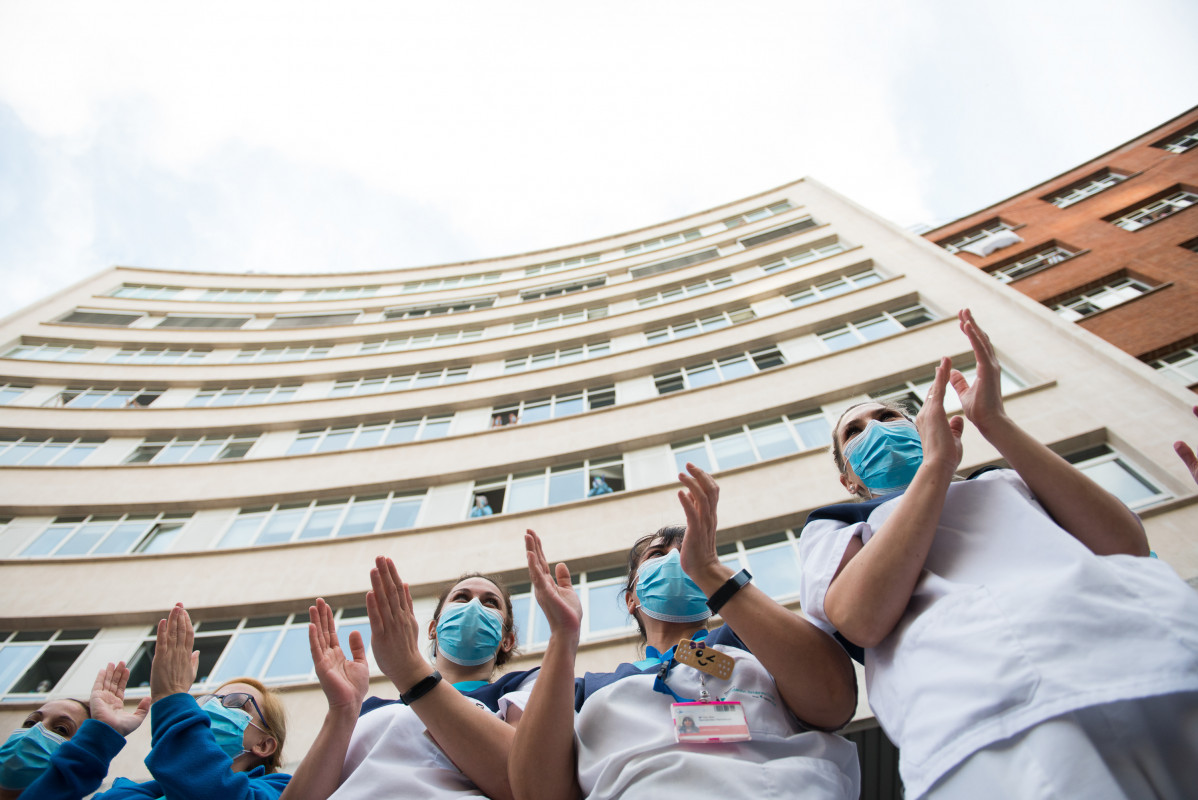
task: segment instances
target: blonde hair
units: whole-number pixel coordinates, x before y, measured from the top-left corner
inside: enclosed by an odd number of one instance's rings
[[[237,683],[249,685],[258,691],[262,696],[260,707],[268,732],[277,742],[276,750],[262,762],[268,774],[275,772],[282,766],[282,754],[286,733],[286,718],[284,706],[276,691],[267,687],[258,680],[251,677],[237,677],[224,682],[216,691],[228,685]]]

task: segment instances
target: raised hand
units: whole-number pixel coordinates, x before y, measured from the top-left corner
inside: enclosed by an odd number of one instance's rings
[[[368,688],[369,678],[369,669],[366,659],[364,643],[360,632],[352,631],[348,639],[353,660],[347,660],[338,640],[332,609],[322,598],[318,598],[315,605],[309,608],[310,619],[309,634],[312,657],[318,679],[331,709],[341,707],[360,708]]]
[[[178,603],[171,610],[167,618],[158,622],[155,654],[151,663],[150,692],[152,703],[168,695],[188,692],[194,682],[197,673],[199,652],[192,650],[194,639],[194,628],[182,603]]]
[[[959,465],[962,457],[961,435],[964,427],[964,420],[960,415],[949,419],[944,409],[944,397],[950,374],[964,381],[959,372],[951,369],[951,361],[946,357],[941,360],[925,401],[914,421],[920,436],[924,455],[923,464],[944,470],[950,476]],[[979,379],[975,384],[975,389],[983,382]],[[979,362],[979,377],[982,370]]]
[[[989,337],[978,325],[969,309],[962,309],[958,314],[960,328],[970,341],[977,367],[974,383],[970,385],[959,371],[952,370],[949,380],[960,399],[964,416],[985,434],[987,428],[1003,418],[1004,414],[1001,386],[1001,372],[998,360]]]
[[[130,673],[124,661],[115,664],[110,662],[106,667],[100,669],[92,689],[89,704],[92,718],[111,727],[123,736],[127,736],[140,726],[148,713],[151,702],[149,697],[143,698],[133,712],[126,712],[124,706],[124,695]]]
[[[582,615],[581,601],[573,588],[569,568],[563,563],[558,563],[552,574],[539,537],[533,530],[527,529],[525,536],[526,551],[530,580],[536,601],[547,618],[552,633],[575,637],[575,642],[580,634]]]
[[[372,588],[366,595],[368,617],[372,633],[372,649],[380,669],[402,693],[407,691],[431,673],[431,667],[420,652],[418,642],[418,626],[413,610],[413,603],[408,585],[401,580],[394,563],[389,557],[376,557],[376,566],[370,571]]]
[[[1193,449],[1183,441],[1176,441],[1173,446],[1175,451],[1186,467],[1195,481],[1198,482],[1198,457]],[[1198,406],[1194,406],[1192,410],[1195,415],[1198,416]]]
[[[680,559],[683,570],[694,580],[701,583],[700,576],[713,571],[720,571],[720,564],[716,549],[716,536],[718,524],[716,511],[719,497],[719,486],[709,474],[697,466],[688,462],[685,471],[678,476],[685,487],[677,492],[686,518],[687,528],[680,550]]]

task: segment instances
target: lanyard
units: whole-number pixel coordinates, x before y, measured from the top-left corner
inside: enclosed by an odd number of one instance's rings
[[[678,703],[695,702],[694,699],[686,698],[679,695],[667,684],[666,680],[675,663],[674,656],[676,645],[663,653],[659,653],[653,646],[647,646],[646,651],[647,658],[637,662],[635,666],[643,669],[656,664],[660,664],[653,686],[654,691],[672,696]],[[692,641],[704,641],[708,633],[705,628],[696,632],[692,637]],[[705,681],[706,675],[700,673],[700,680],[703,685],[702,694],[706,697]]]
[[[462,681],[452,684],[458,691],[464,693],[476,690],[488,685],[490,684],[484,680],[479,680],[477,681]]]

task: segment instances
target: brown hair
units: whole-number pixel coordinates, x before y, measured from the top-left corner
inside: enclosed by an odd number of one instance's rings
[[[286,735],[286,718],[284,706],[277,692],[267,687],[258,680],[251,677],[237,677],[224,682],[214,691],[218,692],[225,686],[237,683],[249,685],[258,691],[262,696],[261,710],[267,731],[277,742],[277,748],[262,763],[268,773],[276,772],[282,765],[282,752]]]
[[[476,572],[469,572],[461,575],[445,585],[440,592],[433,616],[434,624],[440,617],[444,605],[451,591],[462,581],[472,578],[481,578],[493,584],[499,591],[502,597],[504,605],[503,634],[505,638],[509,635],[516,636],[516,628],[514,620],[514,612],[510,592],[505,582],[493,575]],[[512,650],[506,651],[501,649],[497,652],[495,664],[497,668],[502,666],[519,654],[517,647],[513,646]],[[430,644],[432,656],[436,656],[436,642],[434,639]]]
[[[628,574],[622,597],[627,601],[628,596],[635,596],[635,588],[639,567],[643,554],[653,542],[662,538],[664,546],[668,547],[681,543],[686,532],[686,525],[670,525],[661,528],[654,532],[643,536],[636,540],[628,553]],[[643,623],[639,615],[635,611],[631,613],[635,621],[642,644],[646,641],[646,634]]]
[[[853,409],[866,405],[878,405],[901,414],[905,418],[910,420],[912,411],[906,404],[875,400],[871,400],[853,404],[844,410],[837,420],[832,432],[832,442],[830,451],[837,469],[842,475],[846,473],[846,465],[839,436],[840,425],[846,415]]]

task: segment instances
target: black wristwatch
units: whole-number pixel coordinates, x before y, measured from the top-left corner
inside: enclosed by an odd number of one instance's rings
[[[400,699],[403,704],[410,705],[414,702],[430,692],[442,679],[441,675],[435,668],[431,674],[418,682],[409,690],[400,694]]]
[[[726,581],[711,597],[706,600],[706,604],[713,615],[718,614],[720,610],[733,595],[751,581],[752,576],[746,569],[742,569]]]

